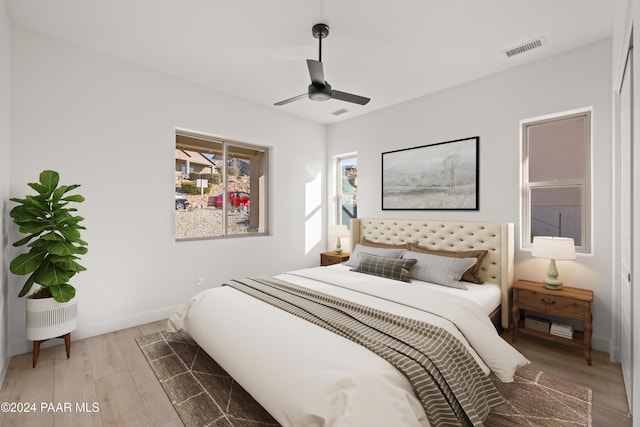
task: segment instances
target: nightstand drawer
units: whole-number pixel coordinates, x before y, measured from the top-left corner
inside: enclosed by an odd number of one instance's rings
[[[338,254],[334,252],[322,252],[321,255],[321,266],[327,266],[344,262],[349,259],[349,253],[345,253],[345,252]]]
[[[560,296],[551,295],[548,293],[541,293],[533,291],[528,291],[520,290],[519,295],[519,308],[534,311],[541,313],[551,314],[559,316],[577,319],[583,319],[586,307],[584,302],[573,298]]]

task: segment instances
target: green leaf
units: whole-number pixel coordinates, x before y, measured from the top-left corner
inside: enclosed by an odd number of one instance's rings
[[[20,297],[24,297],[29,292],[32,287],[34,283],[34,274],[32,274],[27,280],[23,286],[21,290],[18,295]]]
[[[39,251],[41,252],[31,252],[19,255],[10,263],[10,270],[13,274],[20,275],[24,275],[32,273],[37,270],[44,260],[46,255],[45,252]]]
[[[59,187],[53,191],[51,198],[52,202],[55,206],[67,190],[67,186],[61,186]]]
[[[79,203],[85,201],[85,198],[81,195],[71,195],[66,197],[65,197],[61,200],[72,202],[77,202]]]
[[[77,223],[82,220],[84,219],[82,218],[66,218],[57,223],[56,221],[56,228],[61,229],[73,229],[78,230],[85,229],[85,228]]]
[[[59,231],[66,239],[72,242],[76,242],[81,239],[79,238],[81,237],[80,233],[77,229],[68,227],[64,227],[66,228],[61,228]]]
[[[15,198],[10,198],[9,200],[14,202],[22,204],[23,202],[24,204],[24,199],[13,197]]]
[[[63,303],[68,301],[75,297],[76,292],[74,287],[68,284],[63,284],[59,285],[49,286],[53,298],[58,302]]]
[[[38,236],[38,234],[32,234],[20,240],[13,243],[13,246],[16,247],[21,246],[27,243],[33,238]]]
[[[51,256],[50,259],[51,262],[56,264],[59,267],[68,271],[68,272],[72,272],[77,273],[82,271],[86,271],[86,268],[74,261],[73,257],[67,257]]]
[[[14,207],[10,213],[13,218],[17,217],[19,218],[25,214],[24,210],[31,212],[41,214],[38,216],[44,216],[48,211],[49,207],[46,201],[36,198],[32,196],[27,196],[26,198],[21,200],[22,205]],[[35,210],[28,210],[30,208]]]
[[[51,241],[62,240],[62,237],[57,234],[53,231],[46,233],[41,235],[41,238],[44,240]]]
[[[37,192],[41,194],[43,194],[47,192],[47,187],[39,183],[28,183],[28,187],[29,186]]]
[[[60,241],[52,242],[48,247],[49,252],[54,255],[62,255],[60,256],[71,255],[77,253],[77,248],[72,244],[66,241],[62,240]]]
[[[44,286],[49,286],[60,285],[68,282],[69,280],[75,273],[71,274],[63,268],[60,268],[55,264],[49,262],[45,262],[34,274],[34,280],[35,282]]]
[[[48,247],[50,244],[50,242],[46,240],[38,238],[38,239],[31,242],[28,246],[31,248],[31,252],[41,251],[46,252],[48,251]]]
[[[40,173],[39,179],[40,183],[45,187],[45,191],[39,193],[46,194],[48,198],[57,187],[59,182],[59,174],[55,171],[49,170],[45,170]]]
[[[34,221],[26,221],[20,223],[19,231],[25,234],[39,234],[49,229],[50,228],[50,224],[46,222],[39,220]]]

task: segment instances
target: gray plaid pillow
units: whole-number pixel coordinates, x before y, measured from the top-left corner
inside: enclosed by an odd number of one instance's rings
[[[378,256],[364,253],[361,253],[359,257],[359,261],[358,265],[350,270],[351,271],[358,272],[406,282],[410,282],[409,270],[416,264],[417,260],[413,259],[401,259]]]
[[[381,248],[375,247],[365,246],[361,244],[357,244],[354,249],[348,261],[344,262],[343,265],[355,267],[359,264],[361,255],[364,254],[369,254],[377,256],[393,258],[399,259],[408,250],[405,248]]]

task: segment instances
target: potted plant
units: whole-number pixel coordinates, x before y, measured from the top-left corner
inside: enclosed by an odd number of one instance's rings
[[[80,230],[87,229],[79,223],[85,218],[73,214],[77,209],[67,206],[73,202],[81,203],[86,199],[78,194],[66,195],[80,185],[59,185],[59,175],[56,171],[46,170],[39,174],[39,182],[27,184],[38,194],[9,199],[19,204],[10,211],[11,218],[19,227],[19,231],[27,236],[12,245],[16,247],[26,245],[30,248],[28,252],[18,255],[10,264],[10,271],[17,275],[29,275],[18,296],[24,298],[30,291],[35,283],[41,287],[27,297],[27,340],[40,341],[67,335],[77,327],[77,319],[76,290],[69,282],[73,276],[86,269],[77,262],[80,256],[87,253],[87,243],[81,239]],[[36,356],[34,346],[34,365]]]

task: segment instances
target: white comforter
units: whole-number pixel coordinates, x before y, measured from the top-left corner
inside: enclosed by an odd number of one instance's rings
[[[283,426],[351,426],[355,427],[396,426],[429,426],[423,409],[405,376],[385,360],[363,347],[333,333],[227,286],[207,290],[195,296],[169,319],[170,330],[185,329],[198,344],[233,377]],[[400,315],[420,319],[445,328],[466,344],[485,372],[493,371],[503,382],[512,381],[515,369],[530,362],[498,336],[490,320],[475,303],[414,284],[408,284],[340,269],[318,267],[281,274],[277,278]]]

